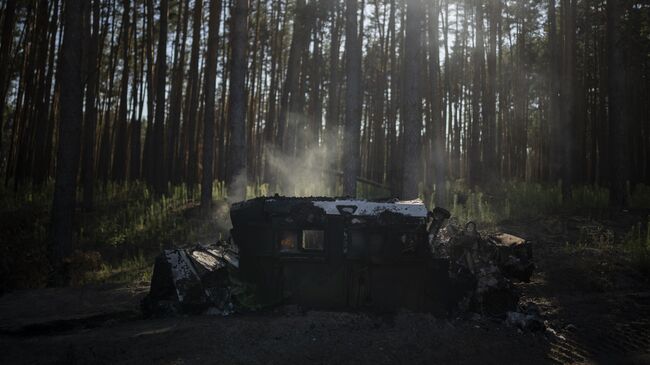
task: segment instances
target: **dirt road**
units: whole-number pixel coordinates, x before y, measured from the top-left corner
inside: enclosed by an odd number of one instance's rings
[[[157,363],[164,364],[257,364],[316,363],[334,364],[445,363],[469,364],[538,363],[650,363],[650,285],[646,277],[630,267],[630,258],[619,248],[607,243],[574,244],[580,225],[593,223],[585,219],[563,222],[561,231],[556,231],[557,222],[547,219],[507,224],[505,229],[534,240],[537,270],[530,284],[518,284],[524,302],[531,301],[541,307],[548,329],[536,332],[523,332],[498,321],[478,316],[448,319],[435,318],[427,314],[403,312],[387,316],[357,313],[305,312],[289,307],[252,315],[216,316],[197,316],[148,320],[140,318],[138,304],[148,288],[75,288],[20,291],[0,296],[0,363],[125,364]]]

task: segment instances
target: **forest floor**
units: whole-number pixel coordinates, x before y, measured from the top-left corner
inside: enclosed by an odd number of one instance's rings
[[[540,308],[548,329],[534,332],[522,331],[495,320],[476,315],[465,318],[436,318],[428,314],[404,312],[384,316],[361,313],[310,311],[304,312],[291,307],[278,308],[262,313],[227,316],[193,316],[157,319],[141,319],[139,302],[149,288],[141,285],[111,285],[12,291],[0,297],[0,363],[108,363],[140,364],[235,363],[324,363],[345,364],[368,363],[455,363],[459,364],[546,363],[650,363],[650,286],[647,251],[636,250],[612,237],[630,237],[630,227],[647,219],[649,211],[631,213],[611,214],[606,218],[551,216],[536,219],[502,222],[497,228],[533,240],[537,269],[530,283],[517,284],[522,303],[535,302]]]

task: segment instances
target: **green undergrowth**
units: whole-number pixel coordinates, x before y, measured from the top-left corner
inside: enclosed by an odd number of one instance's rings
[[[164,248],[192,245],[228,237],[229,217],[224,183],[215,183],[213,189],[214,209],[210,217],[204,218],[199,209],[200,187],[190,188],[184,185],[169,187],[168,194],[161,196],[154,194],[145,183],[131,183],[98,185],[95,190],[94,210],[84,212],[80,203],[75,217],[74,252],[68,263],[72,285],[111,283],[141,284],[149,281],[154,257]],[[484,190],[469,189],[463,181],[445,184],[446,207],[461,225],[470,220],[478,223],[481,230],[507,220],[519,220],[557,214],[596,215],[607,209],[608,195],[606,188],[594,186],[584,186],[573,189],[572,197],[568,202],[562,199],[561,186],[518,182],[501,183],[498,187]],[[48,234],[53,186],[51,182],[42,188],[20,187],[15,190],[0,185],[0,293],[10,289],[45,286],[49,271],[46,242]],[[647,229],[638,228],[638,232],[629,235],[625,245],[639,260],[639,265],[650,261]],[[639,209],[650,208],[650,187],[641,185],[629,190],[630,205]],[[362,183],[357,186],[360,197],[371,199],[389,196],[389,192],[381,187]],[[247,198],[272,195],[274,191],[266,184],[259,183],[247,187]],[[79,191],[78,202],[83,197]]]
[[[650,215],[645,225],[645,226],[641,223],[635,224],[624,238],[623,241],[624,247],[629,254],[630,257],[635,268],[645,274],[650,274]]]
[[[588,250],[594,248],[605,250],[612,250],[627,257],[636,271],[650,275],[650,216],[646,216],[650,210],[650,186],[640,184],[627,190],[630,211],[622,214],[629,218],[620,220],[621,210],[610,210],[609,205],[609,193],[607,188],[592,185],[573,187],[570,200],[563,200],[561,184],[551,185],[535,183],[508,182],[486,191],[476,189],[470,190],[462,181],[446,184],[447,207],[455,220],[461,224],[470,221],[476,222],[480,230],[490,230],[507,221],[530,221],[551,216],[562,217],[558,222],[575,217],[588,223],[581,225],[577,237],[565,248],[569,250]],[[603,223],[613,219],[614,223]],[[623,226],[614,229],[618,224]]]
[[[167,195],[157,197],[144,183],[114,184],[110,183],[96,187],[93,210],[85,211],[79,206],[76,213],[73,252],[67,263],[70,278],[73,285],[112,283],[145,283],[149,281],[154,257],[164,248],[192,245],[201,242],[209,242],[227,236],[227,206],[223,200],[223,184],[215,184],[213,194],[216,201],[212,215],[207,219],[200,214],[199,201],[200,188],[189,189],[185,186],[170,187]],[[45,286],[50,269],[47,258],[47,237],[50,219],[52,183],[33,193],[26,188],[15,191],[0,187],[0,233],[0,292],[17,288],[40,287]],[[78,201],[82,200],[79,192]]]
[[[460,222],[469,221],[474,221],[486,224],[494,224],[506,220],[513,220],[532,219],[553,214],[599,216],[608,211],[609,199],[609,193],[607,188],[594,185],[577,186],[572,189],[571,198],[567,200],[563,200],[561,184],[550,184],[515,182],[505,182],[489,189],[469,189],[463,181],[453,182],[445,185],[446,207]],[[633,189],[628,189],[628,200],[632,209],[650,209],[650,187],[640,184]]]

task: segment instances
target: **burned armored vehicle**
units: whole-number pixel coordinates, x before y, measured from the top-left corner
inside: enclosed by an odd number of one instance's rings
[[[364,308],[391,309],[403,307],[415,310],[429,310],[442,297],[447,289],[448,260],[432,258],[429,252],[426,224],[428,213],[422,202],[372,202],[353,200],[285,198],[260,198],[233,205],[231,212],[233,225],[232,236],[239,247],[241,278],[248,282],[255,283],[260,300],[265,303],[288,302],[315,308],[339,309],[348,308]]]
[[[187,249],[167,250],[156,260],[150,294],[145,301],[145,310],[151,312],[200,311],[209,308],[228,314],[239,306],[253,302],[258,308],[282,304],[292,304],[315,309],[358,309],[389,311],[401,308],[438,313],[448,313],[461,305],[488,311],[508,309],[517,303],[506,276],[527,280],[532,272],[530,242],[508,235],[482,237],[474,230],[443,226],[450,214],[440,207],[430,212],[421,201],[373,201],[327,198],[294,198],[274,196],[256,198],[232,205],[230,212],[233,227],[230,241]]]

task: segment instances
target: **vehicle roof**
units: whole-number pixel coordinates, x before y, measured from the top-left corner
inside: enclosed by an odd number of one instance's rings
[[[263,205],[263,210],[272,213],[289,213],[295,206],[303,206],[310,203],[315,207],[322,209],[326,215],[377,216],[384,212],[388,212],[416,218],[426,218],[428,213],[427,208],[421,200],[400,201],[395,199],[382,201],[375,201],[347,198],[317,197],[292,197],[274,196],[272,197],[260,197],[242,202],[233,204],[232,209],[237,210],[244,209],[261,204]]]

